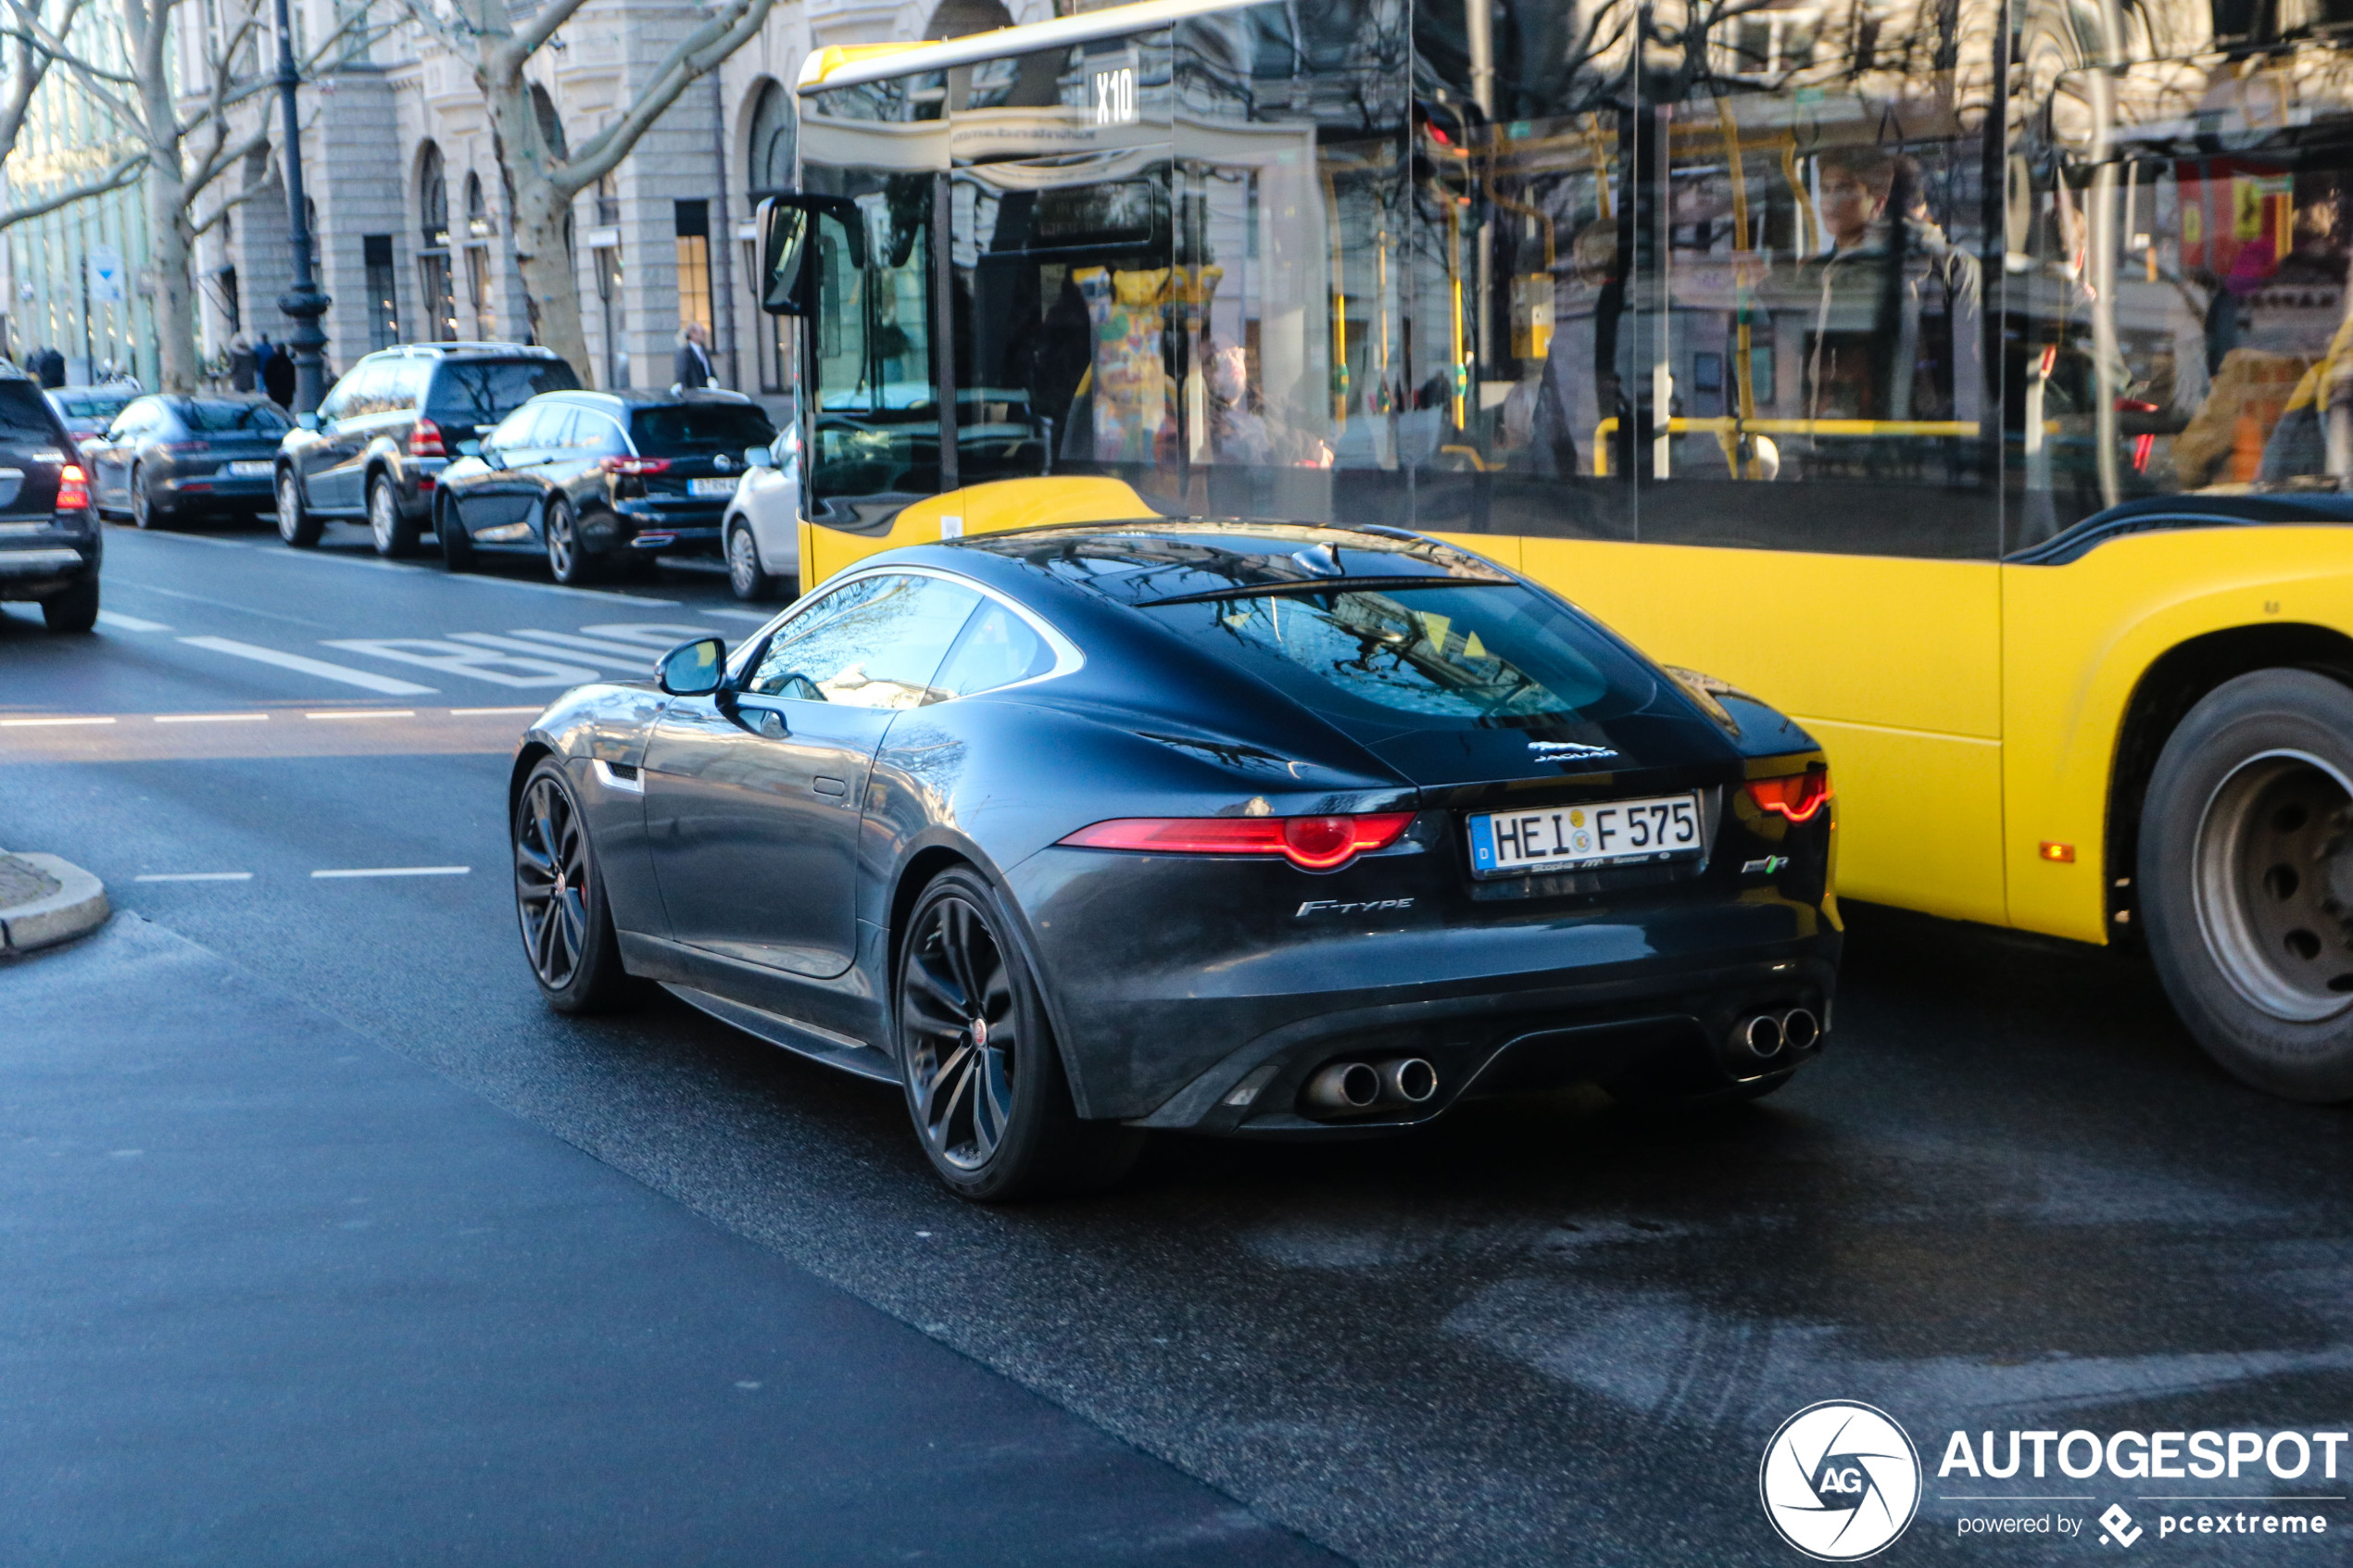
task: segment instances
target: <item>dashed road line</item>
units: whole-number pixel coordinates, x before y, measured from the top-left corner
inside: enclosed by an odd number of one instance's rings
[[[320,721],[396,719],[414,718],[415,710],[364,709],[352,710],[309,711],[303,716],[308,720]]]
[[[544,711],[545,705],[468,708],[453,708],[448,710],[452,716],[472,716],[536,714]]]
[[[167,624],[107,609],[101,609],[97,616],[98,624],[108,629],[133,633],[149,633],[169,632],[173,629]]]
[[[233,712],[200,714],[158,714],[151,716],[152,721],[157,723],[259,722],[268,721],[270,715],[266,712]]]
[[[179,638],[182,644],[300,672],[390,696],[433,695],[434,688],[343,665],[218,636]]]
[[[231,883],[251,881],[255,875],[252,872],[207,872],[142,873],[132,878],[136,883]]]
[[[111,725],[118,721],[114,716],[81,716],[77,717],[57,717],[0,719],[0,727],[60,727],[92,725]]]
[[[432,867],[406,867],[329,869],[314,870],[309,874],[312,879],[340,879],[434,876],[470,874],[471,866],[435,866]]]

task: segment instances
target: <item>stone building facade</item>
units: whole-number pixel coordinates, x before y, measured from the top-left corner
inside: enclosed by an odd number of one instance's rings
[[[787,186],[793,150],[792,86],[809,52],[830,45],[939,37],[1054,15],[1049,0],[780,0],[762,32],[711,75],[690,86],[607,180],[576,200],[573,252],[592,364],[577,368],[595,386],[667,386],[681,321],[701,319],[710,328],[720,383],[774,399],[786,390],[785,335],[753,301],[753,209],[761,194]],[[304,163],[321,285],[333,301],[323,321],[331,373],[389,343],[484,338],[524,341],[532,335],[488,118],[466,64],[405,26],[350,54],[304,98]],[[532,65],[550,144],[572,145],[620,116],[673,42],[698,19],[695,7],[673,0],[592,0]],[[282,340],[291,324],[275,304],[290,282],[286,211],[275,140],[206,200],[245,199],[199,244],[200,338],[208,356],[224,351],[236,334]],[[306,0],[305,31],[321,26],[335,0]],[[202,55],[188,43],[182,80],[195,80]]]

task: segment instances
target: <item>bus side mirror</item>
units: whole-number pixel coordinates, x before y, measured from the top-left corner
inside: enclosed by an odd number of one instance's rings
[[[761,243],[761,309],[772,315],[809,318],[816,314],[822,247],[816,238],[822,217],[834,220],[840,240],[848,245],[851,266],[863,267],[862,218],[854,204],[837,197],[782,196],[763,199],[757,213]]]

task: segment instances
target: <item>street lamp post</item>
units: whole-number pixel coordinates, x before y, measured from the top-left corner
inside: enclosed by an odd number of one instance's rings
[[[283,118],[283,177],[288,204],[294,283],[279,301],[279,308],[295,322],[287,341],[296,370],[295,412],[310,412],[316,409],[324,394],[321,354],[326,339],[319,322],[331,302],[318,287],[313,271],[313,246],[305,195],[297,106],[298,73],[295,56],[288,0],[275,0],[278,55],[277,81]]]

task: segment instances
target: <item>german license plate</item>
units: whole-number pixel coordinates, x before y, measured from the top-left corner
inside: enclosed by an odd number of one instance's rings
[[[1491,877],[1663,860],[1696,856],[1704,848],[1699,797],[1694,794],[1471,815],[1467,822],[1474,875]]]
[[[229,476],[243,478],[268,477],[272,473],[273,463],[269,459],[235,460],[228,464]]]
[[[689,495],[700,496],[729,495],[734,493],[737,482],[732,478],[694,478],[689,481]]]

